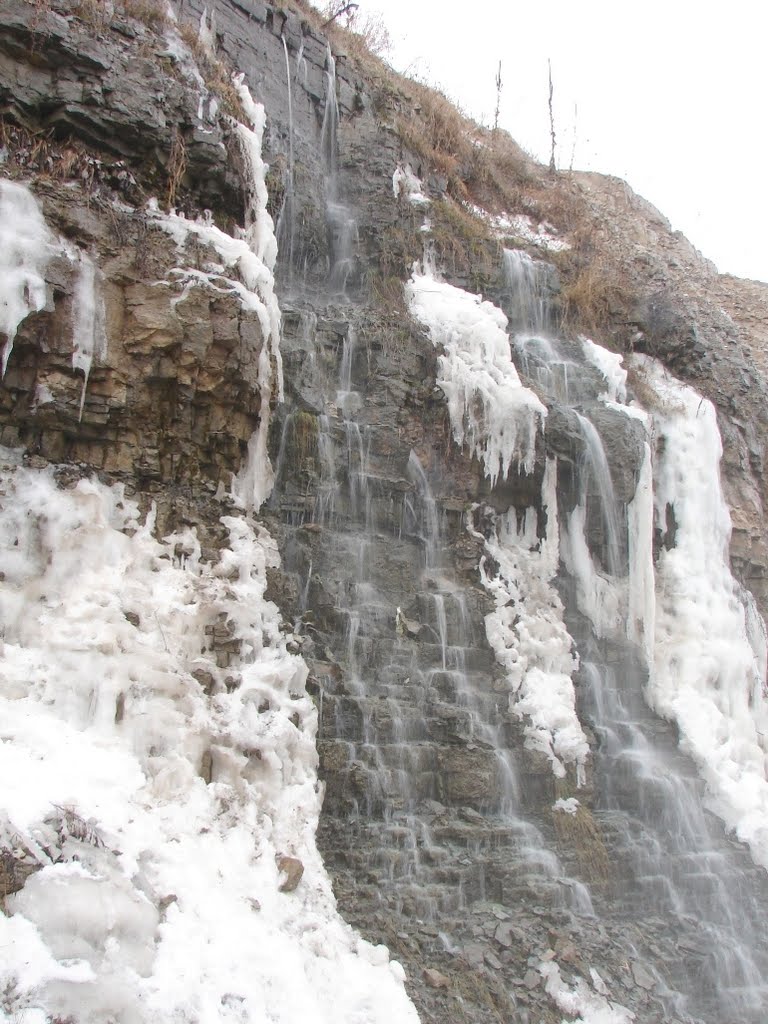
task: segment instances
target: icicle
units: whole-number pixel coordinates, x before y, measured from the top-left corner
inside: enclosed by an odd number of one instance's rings
[[[475,295],[438,280],[431,268],[427,267],[423,273],[415,270],[405,289],[411,315],[428,327],[432,343],[443,352],[438,359],[438,384],[446,396],[455,440],[460,446],[467,445],[483,464],[487,478],[494,484],[499,477],[505,478],[514,462],[529,474],[534,468],[536,432],[546,416],[546,409],[534,393],[523,386],[511,358],[506,316],[499,308]]]
[[[203,10],[200,19],[198,33],[198,40],[205,53],[211,58],[215,60],[216,52],[216,32],[215,11],[209,15],[207,5]]]
[[[2,375],[4,377],[18,327],[30,313],[40,311],[46,304],[46,288],[44,276],[49,257],[52,238],[36,199],[26,186],[8,181],[0,181],[0,335],[6,336],[2,351]]]
[[[82,419],[85,396],[90,372],[94,358],[101,359],[106,355],[107,345],[105,306],[97,268],[87,254],[79,254],[80,270],[73,297],[73,343],[72,364],[73,370],[81,370],[84,376],[79,409],[79,419]]]
[[[626,402],[626,391],[627,373],[623,366],[623,358],[621,354],[612,352],[594,342],[590,339],[582,336],[580,341],[585,358],[598,370],[605,380],[607,389],[599,398],[607,403],[614,402],[622,403]]]
[[[653,488],[650,444],[644,442],[644,456],[633,499],[627,508],[628,529],[629,579],[627,617],[627,635],[643,652],[647,666],[652,667],[655,624],[655,585],[653,555]]]

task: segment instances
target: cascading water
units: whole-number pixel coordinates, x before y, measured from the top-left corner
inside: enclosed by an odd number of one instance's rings
[[[632,886],[625,886],[623,873],[615,899],[619,912],[664,920],[676,933],[681,957],[668,965],[668,982],[676,993],[668,995],[673,1011],[694,1014],[717,1014],[716,1021],[757,1021],[768,1002],[768,952],[763,932],[768,903],[760,894],[766,888],[759,868],[753,866],[747,853],[724,836],[721,823],[704,809],[704,787],[690,760],[678,751],[675,734],[656,720],[642,698],[644,671],[626,658],[619,670],[603,661],[583,663],[585,711],[598,737],[599,812],[616,836],[615,856],[631,869]]]
[[[355,268],[355,249],[357,242],[357,221],[349,208],[340,199],[338,134],[339,118],[336,79],[336,63],[329,46],[326,59],[326,93],[324,114],[321,133],[321,148],[325,164],[326,176],[326,217],[329,246],[329,271],[328,286],[332,294],[346,296],[347,283]]]
[[[585,411],[573,410],[582,444],[562,543],[565,565],[576,578],[576,601],[565,616],[585,660],[581,668],[583,710],[598,739],[596,766],[599,798],[594,812],[612,841],[616,875],[611,905],[601,912],[639,921],[646,935],[675,934],[679,953],[650,983],[668,1010],[681,1018],[744,1024],[763,1020],[768,998],[768,945],[762,932],[768,897],[765,875],[706,808],[713,800],[691,760],[679,750],[674,732],[654,717],[643,695],[651,672],[653,702],[693,731],[698,713],[689,697],[666,697],[672,676],[689,670],[716,677],[732,696],[720,700],[721,714],[756,692],[751,681],[763,647],[751,639],[749,606],[744,610],[727,568],[716,569],[727,543],[727,515],[717,486],[719,442],[713,411],[699,397],[664,375],[649,361],[639,363],[659,397],[653,417],[624,405],[626,376],[618,357],[583,339],[584,360],[570,362],[567,390],[562,384],[560,339],[529,340],[525,333],[541,321],[541,298],[529,265],[505,258],[505,266],[519,267],[512,297],[524,305],[517,318],[522,367],[555,403],[599,397],[604,405],[638,421],[648,433],[636,474],[635,496],[625,510],[616,497],[611,471],[600,435]],[[720,638],[700,639],[693,648],[686,638],[699,629],[697,604],[704,592],[709,615],[728,618],[731,669]],[[724,811],[717,749],[700,735],[687,743],[702,763],[714,789],[714,804],[727,821],[741,827]],[[654,595],[652,467],[658,470],[655,522],[663,542],[660,560],[662,622]],[[602,540],[586,535],[587,505],[591,493],[599,508]],[[746,749],[754,741],[738,710],[733,725]],[[652,460],[651,422],[664,441]],[[684,581],[706,563],[694,592]],[[761,700],[751,700],[750,718],[757,720],[763,713]],[[675,548],[693,544],[683,564]],[[588,380],[596,368],[603,381],[598,389]],[[596,570],[589,547],[595,547],[603,570]],[[762,850],[757,839],[753,850],[758,860]]]
[[[619,517],[611,474],[604,448],[600,436],[592,422],[583,414],[575,412],[584,442],[584,467],[581,473],[582,493],[580,504],[585,507],[588,485],[592,481],[596,489],[604,525],[605,541],[604,548],[606,569],[611,575],[616,575],[620,572],[621,533]]]
[[[463,536],[461,517],[448,518],[429,482],[434,473],[413,449],[394,457],[364,393],[372,356],[352,324],[345,324],[332,350],[318,325],[311,360],[300,345],[318,403],[312,473],[302,515],[295,519],[298,495],[280,494],[276,502],[293,522],[285,562],[297,573],[297,589],[309,617],[308,633],[320,613],[334,637],[316,671],[323,696],[319,743],[327,766],[325,829],[344,821],[344,864],[377,877],[376,901],[400,914],[440,922],[445,934],[461,935],[462,921],[455,916],[482,899],[529,904],[538,898],[566,918],[593,913],[586,888],[567,876],[541,832],[525,819],[518,771],[511,752],[515,720],[502,693],[488,687],[494,664],[483,635],[478,592],[471,601],[451,566],[449,537]],[[287,417],[279,444],[278,467],[301,457]],[[520,437],[529,441],[522,415],[539,416],[540,405],[527,393],[520,397]],[[277,490],[290,485],[289,472],[277,471]],[[511,375],[507,384],[510,404],[518,386]],[[309,414],[293,412],[294,421]]]
[[[503,250],[502,267],[511,310],[510,329],[514,336],[536,337],[545,340],[552,337],[552,313],[549,288],[547,278],[549,274],[548,269],[544,270],[542,263],[536,263],[529,255],[521,250]]]
[[[281,208],[278,217],[275,231],[278,247],[279,260],[287,269],[289,290],[293,285],[293,275],[295,259],[295,198],[294,187],[295,183],[294,164],[294,134],[292,76],[287,42],[284,35],[282,39],[285,61],[287,88],[288,126],[288,163],[285,179],[285,189]]]

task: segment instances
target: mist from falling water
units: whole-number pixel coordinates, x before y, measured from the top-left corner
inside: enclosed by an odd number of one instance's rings
[[[466,666],[474,644],[465,594],[451,579],[444,567],[444,545],[436,503],[426,474],[417,456],[411,451],[408,472],[415,485],[418,505],[414,510],[424,547],[424,567],[422,573],[421,604],[439,647],[440,668],[427,671],[427,677],[439,675],[444,684],[449,682],[455,703],[467,713],[466,737],[470,743],[493,752],[497,768],[495,785],[484,807],[484,815],[496,818],[517,837],[518,853],[528,867],[538,872],[561,889],[561,895],[575,913],[590,916],[594,914],[588,890],[580,882],[565,878],[563,869],[554,853],[547,848],[541,833],[521,816],[521,785],[514,757],[503,735],[505,699],[499,707],[500,697],[488,688],[486,676],[476,679]]]
[[[642,696],[643,672],[625,663],[618,671],[609,665],[586,661],[583,665],[586,710],[599,741],[597,768],[600,778],[600,810],[608,815],[623,851],[632,866],[632,890],[625,886],[620,899],[633,902],[638,910],[674,921],[683,946],[694,954],[667,965],[674,984],[688,995],[681,1006],[693,1013],[708,1012],[715,1006],[722,1020],[759,1021],[753,1014],[768,1005],[768,959],[763,938],[765,908],[754,901],[748,875],[760,872],[724,836],[720,822],[703,809],[704,784],[670,738],[665,740]]]

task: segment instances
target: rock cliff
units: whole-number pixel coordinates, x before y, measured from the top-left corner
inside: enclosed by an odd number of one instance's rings
[[[366,963],[365,990],[400,999],[398,966],[377,982],[389,955],[405,967],[406,989],[422,1021],[531,1021],[756,1022],[763,1019],[768,949],[760,927],[768,904],[764,833],[734,812],[719,774],[655,680],[683,669],[654,658],[650,601],[660,630],[689,606],[667,604],[693,501],[660,474],[654,525],[650,462],[681,480],[669,448],[723,444],[722,483],[734,526],[724,563],[709,564],[756,655],[746,715],[764,716],[768,550],[765,539],[768,380],[763,352],[768,286],[723,277],[623,182],[590,174],[548,175],[506,138],[465,122],[441,97],[396,75],[302,3],[178,0],[167,17],[142,0],[0,0],[0,228],[8,274],[24,268],[20,313],[0,316],[7,363],[0,392],[0,442],[6,449],[6,504],[46,524],[18,475],[36,470],[74,502],[90,487],[124,495],[109,523],[122,538],[155,538],[163,577],[192,565],[198,632],[153,623],[135,598],[123,612],[128,624],[152,633],[161,657],[181,650],[174,702],[187,702],[179,742],[219,824],[265,801],[269,899],[250,893],[248,914],[288,921],[296,942],[336,912],[322,872],[327,869],[341,914],[368,942],[330,937]],[[6,1019],[95,1021],[325,1019],[334,984],[318,972],[319,1009],[286,1005],[269,987],[290,988],[290,976],[270,976],[259,997],[234,975],[213,1010],[174,1002],[156,950],[185,891],[114,849],[115,863],[57,810],[42,845],[33,815],[23,842],[9,811],[0,864],[7,913],[45,925],[37,889],[51,864],[76,862],[130,881],[143,914],[130,970],[166,985],[146,997],[78,1004],[71,991],[6,977]],[[279,786],[314,787],[314,731],[323,799],[314,854],[314,797],[302,796],[302,849],[285,849],[290,829],[270,802]],[[403,996],[391,1012],[352,990],[348,974],[341,1020],[413,1020]],[[90,963],[107,988],[135,984],[63,939],[53,957]],[[139,697],[129,688],[110,705],[110,730],[138,719]],[[312,887],[310,926],[285,902]],[[255,625],[239,611],[269,598],[278,607]],[[280,668],[253,681],[263,651],[279,651]],[[140,764],[149,778],[166,752],[159,740]],[[312,881],[277,873],[306,858]],[[25,648],[15,618],[5,644]],[[242,567],[249,543],[261,575]],[[7,587],[28,593],[8,569]],[[223,955],[239,957],[237,933]],[[722,616],[714,597],[702,615]]]

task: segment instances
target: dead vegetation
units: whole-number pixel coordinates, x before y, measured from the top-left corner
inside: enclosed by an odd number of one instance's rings
[[[183,41],[190,49],[208,90],[217,96],[220,101],[222,110],[228,115],[245,124],[249,123],[238,92],[233,83],[233,69],[224,61],[212,55],[200,39],[199,29],[196,23],[184,22],[179,25],[179,33]]]
[[[90,27],[97,31],[104,31],[115,17],[130,18],[140,22],[153,31],[160,31],[169,24],[169,17],[165,5],[157,0],[115,0],[111,7],[102,0],[72,0],[72,13]],[[39,4],[48,0],[37,0]]]
[[[167,166],[168,185],[166,199],[168,208],[175,207],[178,192],[183,180],[187,164],[186,146],[182,134],[176,126],[173,131],[171,148]]]
[[[55,182],[77,180],[89,194],[99,185],[105,185],[134,202],[143,198],[143,191],[125,160],[96,157],[90,148],[76,139],[58,139],[53,128],[31,130],[0,118],[0,150],[4,151],[3,173],[10,177],[27,176],[32,173]]]

